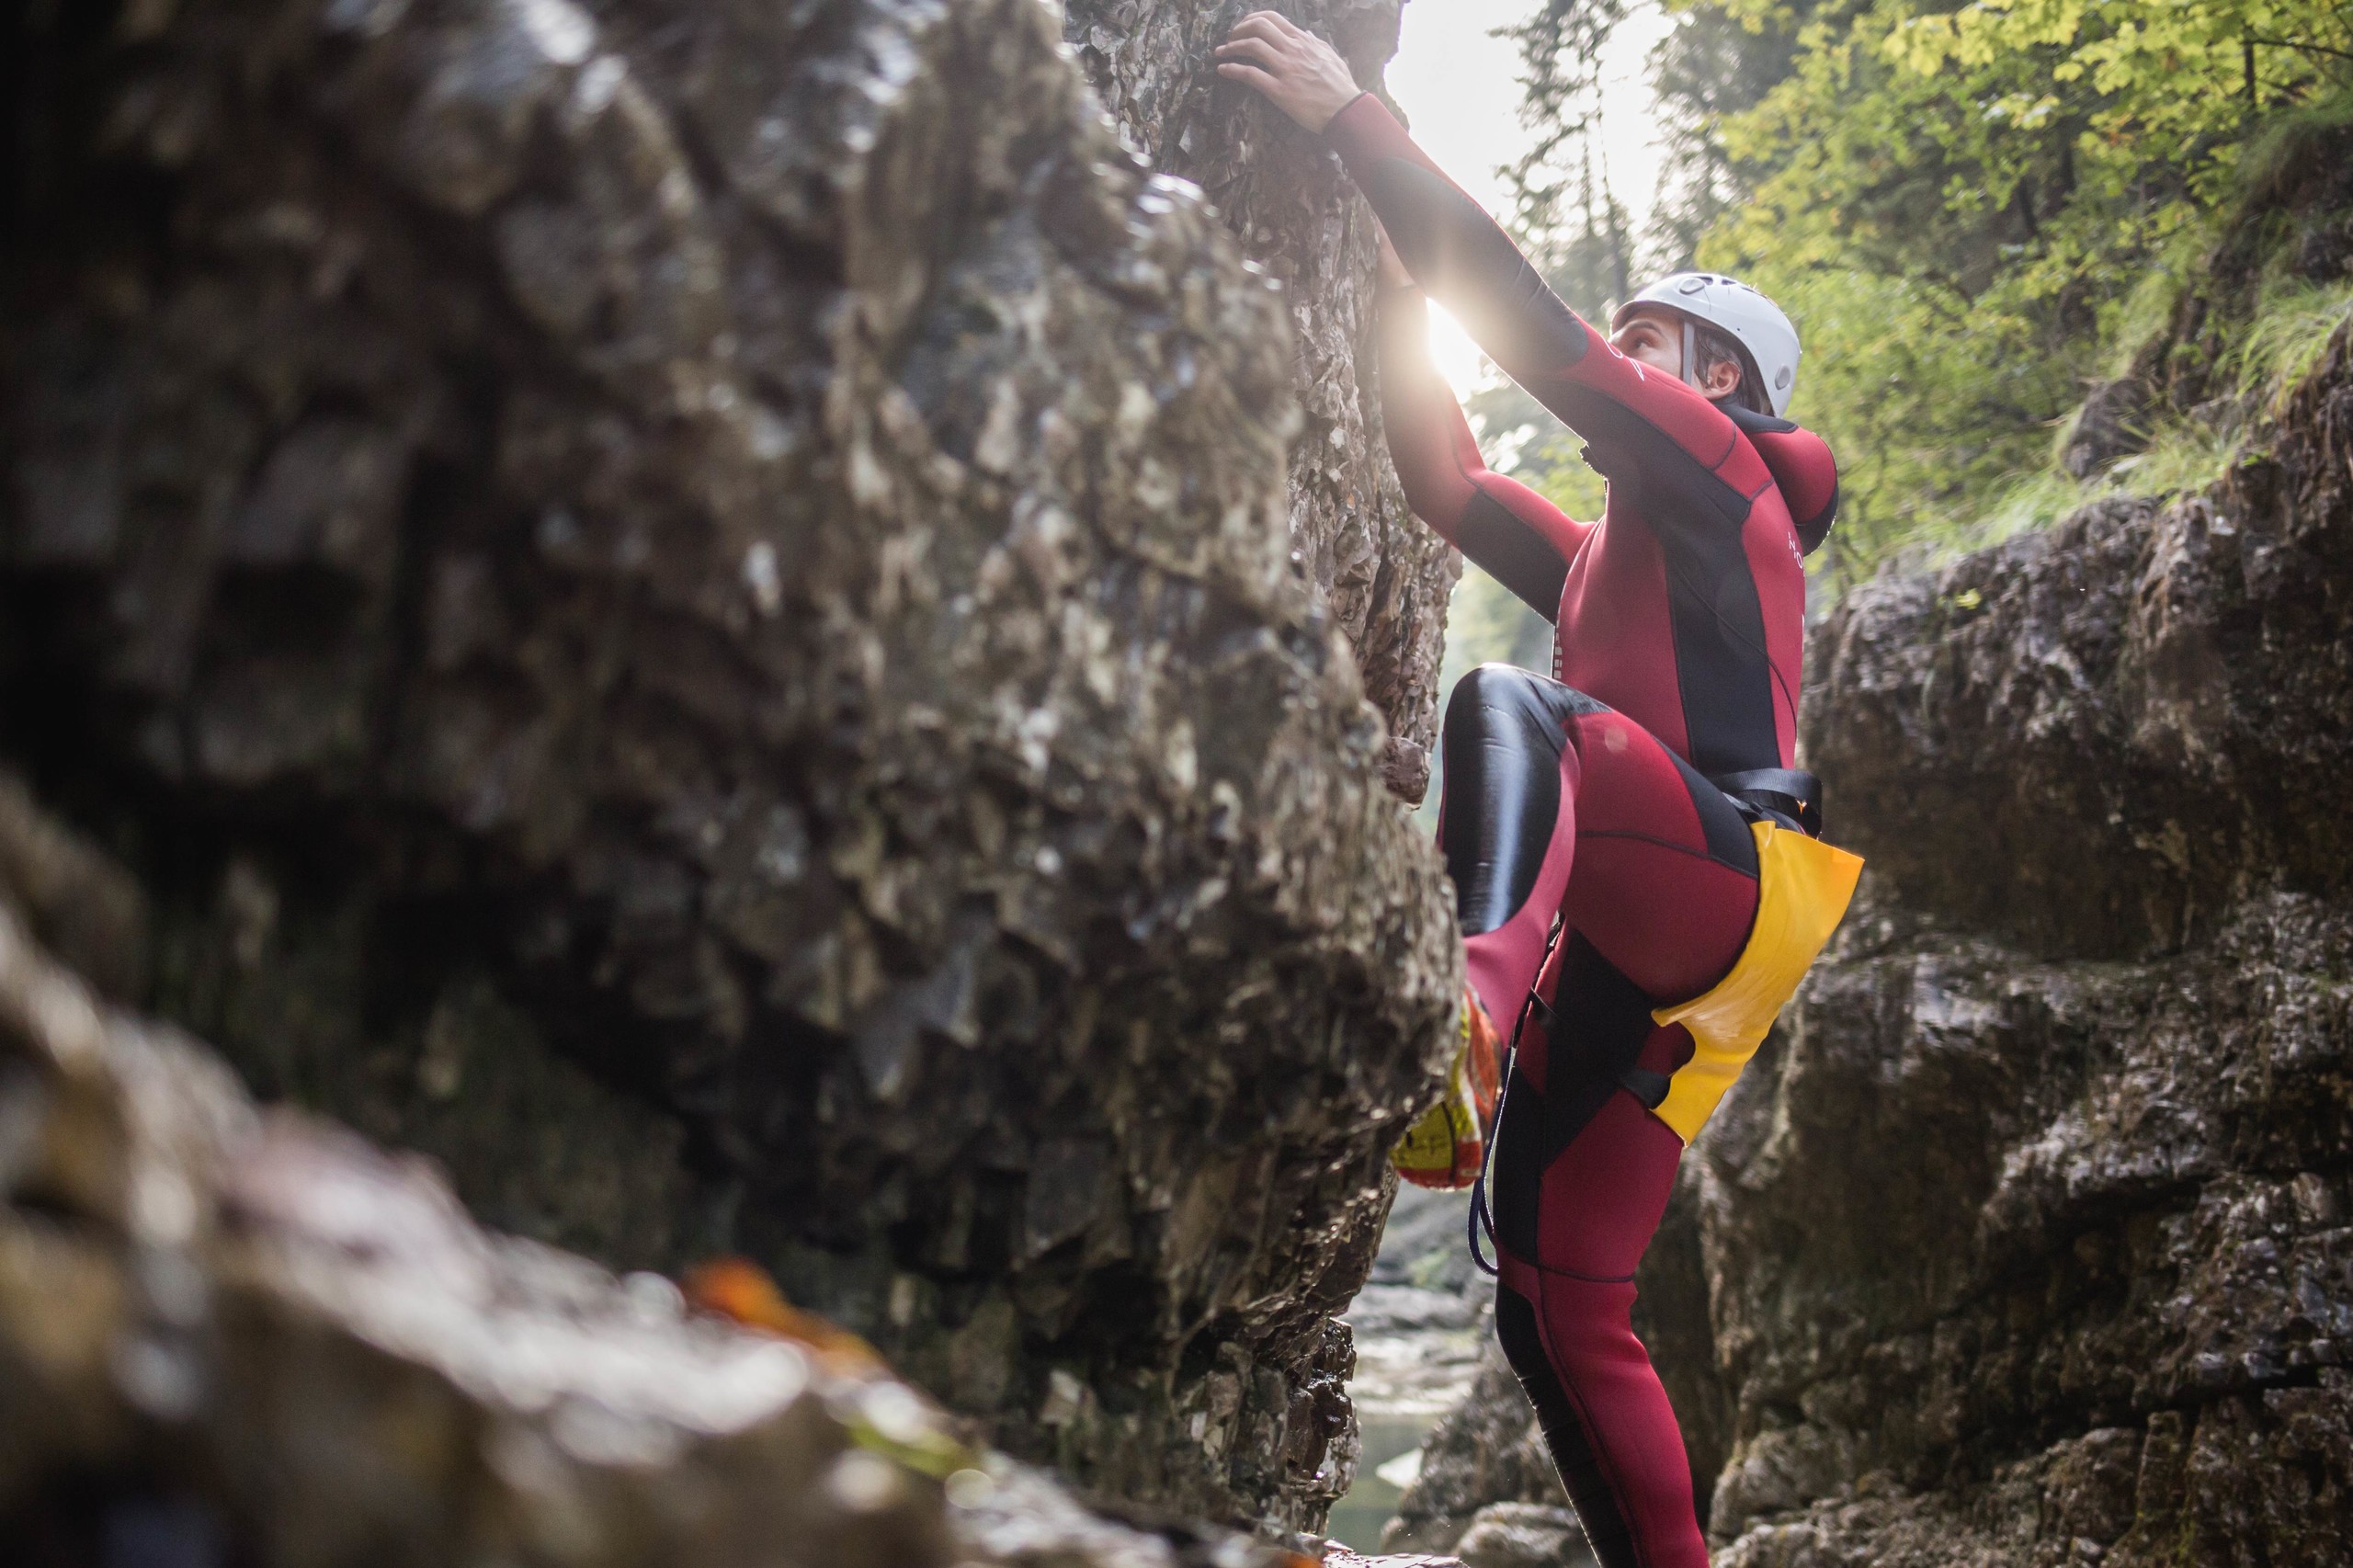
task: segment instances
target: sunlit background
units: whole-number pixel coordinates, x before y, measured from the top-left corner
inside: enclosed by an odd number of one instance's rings
[[[1496,171],[1518,159],[1531,141],[1519,119],[1520,89],[1513,44],[1493,35],[1495,28],[1523,20],[1534,8],[1529,0],[1415,0],[1405,6],[1400,48],[1385,76],[1392,96],[1408,113],[1415,140],[1467,192],[1498,216],[1508,217],[1509,196]],[[1631,232],[1641,234],[1650,218],[1663,155],[1643,65],[1670,24],[1660,5],[1637,8],[1616,30],[1604,54],[1600,148],[1609,186],[1629,211]],[[1441,311],[1432,310],[1432,342],[1437,363],[1459,393],[1467,396],[1496,374],[1470,340]]]

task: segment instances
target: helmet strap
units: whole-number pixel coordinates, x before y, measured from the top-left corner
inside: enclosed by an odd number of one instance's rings
[[[1697,361],[1697,330],[1695,324],[1687,314],[1682,321],[1682,380],[1688,385],[1705,393],[1706,390],[1699,375]]]

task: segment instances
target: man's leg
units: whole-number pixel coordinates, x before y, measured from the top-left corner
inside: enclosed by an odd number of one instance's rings
[[[1570,688],[1509,665],[1486,664],[1465,675],[1451,693],[1442,732],[1444,776],[1439,839],[1455,888],[1470,983],[1501,1034],[1508,1035],[1536,978],[1556,912],[1560,910],[1574,859],[1577,758],[1568,744],[1569,729],[1580,712],[1609,710]]]
[[[1537,976],[1555,915],[1563,916],[1657,1005],[1698,994],[1730,967],[1745,940],[1755,909],[1755,850],[1748,830],[1728,801],[1637,724],[1574,689],[1509,665],[1486,665],[1463,676],[1450,696],[1442,737],[1445,769],[1439,836],[1456,892],[1471,982],[1500,1030],[1509,1031]]]
[[[1603,1568],[1705,1568],[1707,1554],[1695,1513],[1689,1470],[1677,1420],[1629,1317],[1636,1294],[1631,1277],[1672,1188],[1681,1146],[1675,1134],[1622,1088],[1612,1094],[1545,1173],[1534,1261],[1506,1249],[1504,1279],[1496,1293],[1497,1338],[1538,1412],[1548,1447]],[[1559,1187],[1584,1187],[1574,1209],[1558,1202]]]
[[[1535,1404],[1557,1464],[1605,1568],[1699,1568],[1706,1563],[1679,1428],[1630,1321],[1633,1273],[1670,1193],[1681,1142],[1618,1082],[1630,1067],[1665,1076],[1688,1057],[1688,1036],[1652,1023],[1649,1008],[1702,992],[1736,960],[1756,909],[1754,842],[1733,807],[1637,725],[1592,700],[1522,672],[1486,668],[1458,687],[1448,715],[1445,845],[1455,878],[1475,987],[1500,1022],[1527,994],[1555,908],[1571,926],[1548,985],[1553,1005],[1524,1032],[1495,1158],[1495,1210],[1506,1278],[1497,1298],[1498,1336]],[[1547,791],[1537,773],[1548,762],[1554,785]]]

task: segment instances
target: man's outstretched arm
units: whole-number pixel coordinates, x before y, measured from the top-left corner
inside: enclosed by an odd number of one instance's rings
[[[1382,416],[1392,460],[1414,512],[1549,621],[1555,618],[1569,563],[1592,527],[1576,521],[1525,485],[1488,471],[1458,402],[1428,357],[1427,308],[1420,290],[1407,281],[1381,292],[1379,334]]]
[[[1675,447],[1706,472],[1728,452],[1737,435],[1723,414],[1676,378],[1619,353],[1553,293],[1507,234],[1421,150],[1378,99],[1359,91],[1332,46],[1272,12],[1245,16],[1216,52],[1220,75],[1254,87],[1301,127],[1323,134],[1340,154],[1415,279],[1446,306],[1506,372],[1599,450],[1631,449],[1646,463]]]
[[[1378,99],[1366,93],[1350,101],[1327,125],[1324,133],[1367,197],[1413,278],[1449,310],[1497,364],[1542,400],[1540,384],[1569,375],[1592,350],[1607,351],[1597,334],[1558,298],[1500,226],[1432,163]]]

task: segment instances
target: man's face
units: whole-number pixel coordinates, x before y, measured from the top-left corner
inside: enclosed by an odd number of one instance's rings
[[[1637,307],[1609,339],[1620,353],[1661,370],[1672,378],[1683,379],[1684,320],[1674,312],[1646,306]],[[1738,388],[1742,372],[1736,364],[1721,360],[1710,366],[1700,389],[1711,400],[1722,400]]]
[[[1639,306],[1611,335],[1610,344],[1624,355],[1662,370],[1670,377],[1680,378],[1683,368],[1683,335],[1678,318],[1665,311]]]

